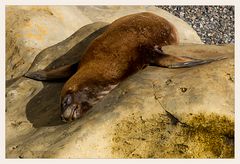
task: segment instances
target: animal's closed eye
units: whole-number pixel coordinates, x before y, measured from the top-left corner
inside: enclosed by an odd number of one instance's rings
[[[73,100],[72,96],[69,94],[65,96],[62,102],[63,107],[67,107],[66,106],[71,104]]]

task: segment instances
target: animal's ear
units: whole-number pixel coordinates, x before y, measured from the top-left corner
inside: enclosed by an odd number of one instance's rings
[[[53,69],[47,69],[41,70],[34,72],[27,72],[24,76],[35,80],[44,81],[49,81],[54,80],[65,79],[70,77],[77,71],[78,63],[73,63],[75,64],[70,64],[66,65]]]
[[[191,67],[204,64],[210,63],[214,61],[223,60],[221,59],[225,59],[228,57],[218,57],[206,59],[197,59],[189,57],[183,56],[180,57],[172,55],[166,54],[160,49],[157,48],[159,47],[154,47],[155,55],[152,56],[150,62],[151,65],[164,67],[171,68],[180,68]]]

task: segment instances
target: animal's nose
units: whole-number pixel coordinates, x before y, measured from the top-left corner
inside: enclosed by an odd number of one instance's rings
[[[68,119],[67,117],[66,119],[62,113],[60,119],[61,117],[61,121],[66,122],[70,121]]]

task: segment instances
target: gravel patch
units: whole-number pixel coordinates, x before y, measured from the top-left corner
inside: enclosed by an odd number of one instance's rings
[[[193,27],[193,29],[197,32],[201,39],[205,44],[224,44],[233,43],[235,42],[234,37],[234,6],[156,6],[163,9],[182,19],[183,20]]]

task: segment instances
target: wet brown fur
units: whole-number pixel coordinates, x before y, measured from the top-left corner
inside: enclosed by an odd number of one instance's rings
[[[117,83],[142,68],[149,63],[148,59],[146,57],[146,53],[156,45],[160,47],[165,45],[176,44],[178,43],[178,38],[176,30],[173,25],[163,18],[154,14],[147,12],[146,12],[125,16],[113,22],[104,33],[94,40],[89,46],[79,64],[78,70],[65,84],[61,93],[61,97],[64,97],[66,94],[78,91],[81,87],[95,85],[104,85]]]

